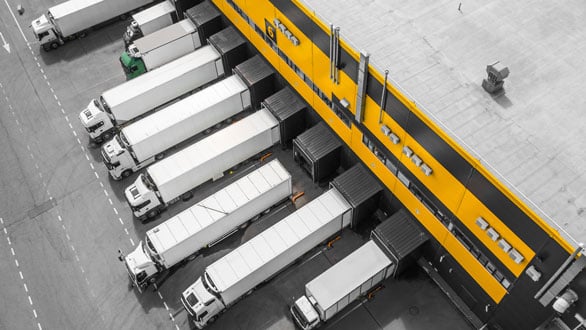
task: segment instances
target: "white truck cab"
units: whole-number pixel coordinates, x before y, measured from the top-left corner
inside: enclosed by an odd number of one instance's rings
[[[105,164],[108,169],[110,174],[114,180],[119,180],[128,176],[154,161],[156,157],[153,157],[148,161],[137,163],[132,154],[132,149],[129,145],[123,132],[116,134],[113,139],[107,142],[102,146],[101,153]]]
[[[207,272],[204,272],[203,276],[199,277],[194,284],[185,290],[182,294],[181,300],[185,308],[192,317],[195,324],[200,330],[208,324],[213,322],[221,311],[225,310],[225,306],[218,297],[219,293],[216,291],[214,283],[209,278]]]
[[[141,173],[132,185],[131,185],[125,189],[125,196],[135,216],[140,219],[144,219],[151,210],[157,210],[161,202],[157,196],[157,193],[152,189],[155,187],[147,173]]]
[[[128,272],[133,285],[140,291],[149,283],[155,282],[155,277],[152,276],[158,273],[158,265],[152,260],[157,260],[157,253],[152,249],[152,245],[147,240],[146,244],[140,241],[136,249],[128,255],[124,257]]]
[[[290,307],[290,311],[296,323],[301,329],[305,330],[309,330],[313,329],[319,325],[320,321],[319,316],[314,307],[315,301],[311,302],[310,299],[313,300],[312,297],[308,299],[304,294],[303,296],[296,300],[294,304]]]
[[[109,107],[101,96],[100,99],[92,99],[86,108],[79,113],[79,119],[84,127],[88,132],[91,140],[108,139],[111,137],[111,131],[114,127],[112,121],[108,114]]]
[[[55,32],[55,28],[52,22],[49,18],[50,12],[42,15],[35,20],[31,21],[31,27],[38,41],[42,45],[47,49],[49,47],[56,48],[63,43],[60,39]]]

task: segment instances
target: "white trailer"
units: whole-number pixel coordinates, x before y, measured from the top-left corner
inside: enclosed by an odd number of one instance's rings
[[[329,320],[340,311],[355,300],[368,294],[370,290],[392,274],[394,265],[388,255],[371,239],[355,251],[305,285],[305,295],[296,300],[290,309],[293,318],[300,328],[306,330],[314,329],[321,323]]]
[[[218,10],[213,7],[208,1],[196,6],[192,9],[197,11],[198,15],[190,15],[185,19],[156,31],[137,40],[132,44],[127,47],[127,51],[123,52],[120,57],[120,62],[125,73],[128,79],[131,79],[191,52],[206,44],[209,37],[221,30],[221,16]]]
[[[292,193],[292,177],[278,160],[274,160],[243,177],[147,232],[144,241],[140,242],[135,250],[123,258],[131,281],[140,292],[150,283],[154,283],[159,275],[184,261],[193,259],[202,249],[215,244],[245,225],[254,218],[269,210],[273,206],[289,197]]]
[[[132,19],[123,36],[123,40],[125,44],[125,48],[135,40],[152,33],[160,29],[170,25],[178,21],[177,14],[174,6],[170,0],[167,0],[132,15]]]
[[[88,132],[91,140],[99,142],[105,139],[110,139],[119,127],[129,121],[133,120],[174,99],[193,90],[201,87],[225,75],[229,75],[233,66],[240,63],[246,55],[245,40],[236,33],[232,28],[228,28],[211,37],[209,45],[164,65],[146,74],[115,87],[105,92],[97,99],[92,100],[79,116],[81,122]],[[226,39],[225,35],[232,38]]]
[[[188,288],[183,293],[181,299],[185,308],[192,317],[196,326],[200,329],[215,320],[217,316],[260,284],[265,282],[313,248],[350,224],[352,216],[352,207],[337,189],[332,188],[304,206],[207,267],[202,275]]]
[[[46,50],[52,48],[56,48],[63,44],[68,40],[85,34],[86,30],[94,26],[153,2],[153,0],[70,0],[50,8],[47,13],[32,21],[31,26],[36,37],[42,47]]]
[[[141,220],[155,216],[169,205],[177,201],[181,198],[186,199],[191,197],[191,191],[208,180],[221,178],[225,171],[272,146],[280,141],[278,120],[266,109],[262,109],[233,124],[208,136],[201,140],[163,160],[148,167],[146,171],[140,174],[134,183],[125,189],[125,196],[135,216]]]
[[[272,93],[274,72],[258,55],[236,66],[234,70],[235,74],[165,108],[159,111],[126,126],[111,140],[104,144],[101,151],[103,160],[113,179],[118,180],[131,174],[165,156],[170,150],[183,144],[203,131],[228,119],[247,109],[258,106],[265,97]]]

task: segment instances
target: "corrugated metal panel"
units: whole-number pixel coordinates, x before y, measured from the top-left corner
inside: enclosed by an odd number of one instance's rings
[[[402,209],[376,227],[373,231],[372,236],[376,236],[377,243],[382,244],[391,251],[392,254],[400,261],[408,256],[429,239],[425,233],[414,224],[415,219],[403,209]]]
[[[262,80],[271,75],[275,72],[257,55],[236,66],[234,69],[244,81],[248,86],[250,86],[257,82]]]
[[[188,18],[197,26],[201,26],[213,20],[221,17],[219,11],[212,5],[208,1],[204,1],[204,2],[189,9],[185,13]]]
[[[298,136],[295,140],[295,142],[306,154],[314,162],[326,156],[337,149],[341,148],[342,144],[338,138],[330,131],[323,122],[319,122],[319,123]]]
[[[229,27],[209,37],[209,42],[222,54],[226,54],[240,46],[246,44],[246,41],[233,27]]]
[[[347,170],[342,174],[332,180],[331,185],[337,188],[344,196],[354,208],[359,206],[377,194],[382,191],[382,187],[371,174],[369,174],[362,164],[358,163],[351,168]]]
[[[295,115],[307,107],[305,103],[292,91],[290,87],[287,87],[274,94],[265,99],[263,103],[265,107],[271,111],[280,121],[283,121],[290,117]]]

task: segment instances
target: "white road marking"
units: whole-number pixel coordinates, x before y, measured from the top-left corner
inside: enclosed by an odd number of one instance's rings
[[[7,234],[7,229],[5,228],[3,228],[5,234]]]
[[[158,296],[161,298],[159,299],[163,299],[162,294],[158,291],[157,290]]]
[[[134,248],[135,244],[134,242],[131,237],[130,240],[131,244]]]
[[[0,218],[0,223],[3,224],[4,224],[3,218]]]
[[[35,309],[33,309],[33,313],[35,318],[39,318],[38,317],[37,313]]]
[[[118,219],[121,224],[124,225],[124,223],[122,219],[121,218],[120,216]]]
[[[62,218],[59,214],[57,217],[60,222],[62,221]]]
[[[14,257],[15,255],[15,253],[13,248],[11,246],[10,250],[11,248],[11,252]]]
[[[69,123],[69,120],[68,116],[66,116],[64,117],[67,122]]]
[[[85,156],[88,161],[90,160],[88,155],[86,152]]]
[[[22,272],[20,271],[19,270],[19,275],[22,281],[24,279],[23,276]]]
[[[23,283],[25,291],[26,292],[28,293],[28,288],[26,284],[27,283]]]
[[[77,134],[75,130],[74,129],[73,134],[76,138],[77,136]]]
[[[105,190],[103,190],[106,197],[109,197],[109,195],[107,191],[108,190],[103,189]]]
[[[70,245],[70,246],[73,252],[74,251],[75,253],[75,249],[73,245]]]
[[[68,233],[66,233],[66,237],[68,241],[70,241],[70,237]]]
[[[55,100],[58,100],[58,98],[54,93],[53,95]],[[39,66],[40,68],[40,65]]]
[[[95,170],[93,163],[88,163],[90,164],[90,168],[93,170]]]
[[[72,130],[73,128],[73,127],[71,123],[69,122],[68,121],[68,125]]]
[[[30,46],[28,41],[23,31],[12,10],[10,6],[7,1],[8,0],[4,0],[4,1],[10,12],[12,17],[16,24],[24,40],[27,44],[30,50]]]
[[[95,175],[98,180],[100,178],[97,172],[94,172]]]
[[[28,298],[30,305],[34,305],[33,304],[32,300],[29,294]]]
[[[17,259],[14,259],[15,261],[16,266],[19,267],[19,264]]]
[[[81,272],[84,273],[85,273],[85,271],[83,267],[81,266],[80,265]]]
[[[116,215],[118,215],[118,211],[114,206],[113,210]]]
[[[104,189],[104,186],[102,182],[100,181],[99,183],[102,189],[103,187]]]
[[[111,199],[112,198],[108,198],[108,203],[109,201],[110,205],[113,205],[113,203]]]
[[[78,261],[79,263],[80,260],[78,256],[79,255],[75,255],[76,261]]]
[[[129,235],[129,233],[127,229],[128,228],[124,228],[125,233],[128,235]]]
[[[37,323],[38,327],[39,330],[42,330],[42,327],[40,323]]]

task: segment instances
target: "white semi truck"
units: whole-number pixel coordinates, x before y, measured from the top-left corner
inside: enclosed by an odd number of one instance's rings
[[[213,263],[206,268],[202,275],[189,287],[182,294],[181,301],[197,327],[202,328],[213,321],[230,306],[252,291],[260,284],[268,280],[309,251],[335,234],[346,227],[351,223],[353,208],[336,188],[332,188],[293,213]]]
[[[191,91],[199,88],[219,78],[230,74],[233,67],[243,61],[247,55],[245,40],[230,27],[210,37],[210,45],[209,45],[164,65],[138,78],[128,81],[105,92],[97,99],[93,99],[88,105],[86,109],[82,110],[79,116],[81,122],[88,132],[91,140],[97,142],[109,139],[115,134],[119,126],[136,119],[162,105]]]
[[[137,40],[132,44],[128,46],[127,51],[123,52],[120,57],[120,62],[125,73],[128,79],[134,78],[193,51],[199,48],[207,43],[207,39],[212,35],[220,31],[222,26],[220,13],[208,2],[204,2],[192,8],[186,12],[187,18],[176,23],[165,27],[159,30]]]
[[[328,321],[341,310],[357,299],[365,296],[377,285],[392,274],[394,265],[388,255],[372,239],[305,285],[305,294],[295,301],[290,310],[294,320],[301,329],[306,330],[314,329],[324,322]]]
[[[171,0],[166,0],[132,15],[132,19],[123,36],[123,40],[126,48],[134,41],[167,26],[177,22],[178,20],[176,11],[174,6],[171,2]]]
[[[217,243],[247,224],[252,219],[262,214],[278,203],[288,198],[292,193],[292,177],[278,160],[273,160],[243,177],[147,232],[144,241],[140,242],[135,250],[123,258],[131,281],[140,292],[150,283],[154,283],[159,276],[168,270],[184,261],[192,259],[203,249]]]
[[[49,8],[47,13],[32,21],[31,26],[36,38],[45,51],[55,49],[64,44],[67,40],[74,39],[78,36],[83,36],[88,29],[99,24],[132,11],[153,2],[153,0],[70,0]]]
[[[262,109],[208,136],[165,159],[148,167],[146,171],[140,174],[134,183],[125,189],[125,196],[135,216],[140,220],[153,217],[168,206],[181,198],[186,199],[190,198],[192,190],[208,180],[221,178],[224,172],[253,156],[274,145],[280,141],[279,130],[279,122],[267,109]]]
[[[193,137],[209,128],[222,122],[250,108],[258,108],[260,102],[272,93],[274,72],[258,55],[234,67],[233,75],[199,91],[150,115],[123,127],[115,137],[102,146],[102,158],[113,179],[118,180],[131,174],[165,156],[170,150],[185,144]]]

